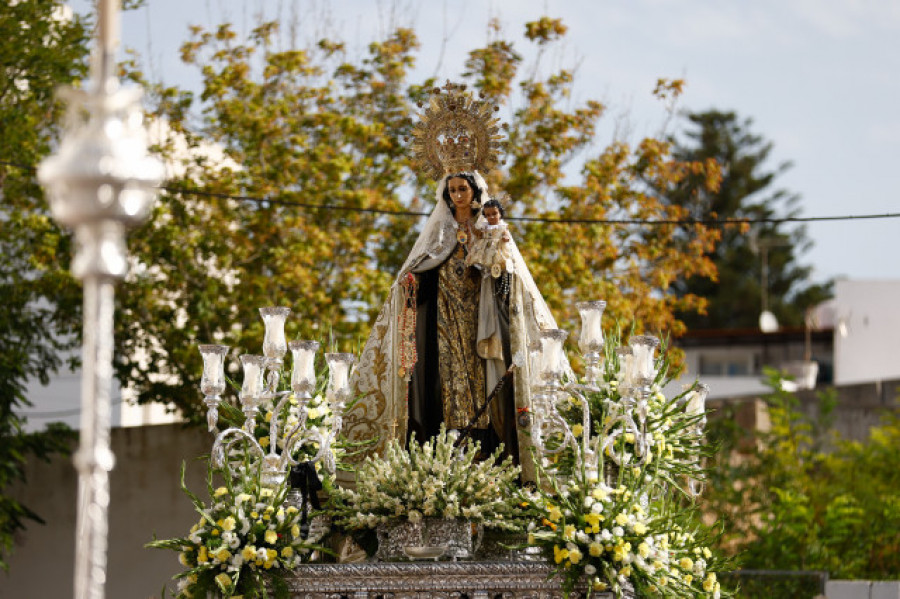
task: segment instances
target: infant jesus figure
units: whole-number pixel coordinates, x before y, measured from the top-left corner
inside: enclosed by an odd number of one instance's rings
[[[504,211],[499,201],[495,199],[490,199],[483,206],[482,213],[485,220],[478,225],[476,231],[476,237],[466,259],[467,266],[477,266],[494,278],[498,278],[502,273],[511,271],[512,267],[510,240],[507,224],[503,221]]]

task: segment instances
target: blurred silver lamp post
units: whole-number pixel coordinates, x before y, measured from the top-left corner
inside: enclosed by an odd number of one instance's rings
[[[45,188],[53,216],[62,226],[75,230],[75,253],[70,269],[84,284],[82,408],[79,448],[74,459],[79,476],[79,486],[74,594],[77,599],[102,599],[105,593],[109,491],[109,474],[114,462],[109,442],[115,283],[124,277],[129,266],[124,232],[146,220],[164,174],[162,162],[148,154],[139,88],[121,89],[115,73],[115,53],[118,43],[118,1],[102,0],[98,6],[98,42],[92,64],[89,90],[62,89],[62,97],[69,101],[68,123],[57,153],[41,163],[37,177]]]
[[[285,321],[290,312],[288,307],[269,307],[260,309],[265,326],[262,356],[245,354],[240,356],[244,377],[239,399],[245,418],[243,427],[231,427],[217,434],[213,448],[213,463],[218,467],[228,469],[235,478],[243,475],[244,464],[229,460],[233,446],[244,442],[252,455],[250,468],[261,468],[262,485],[273,488],[283,483],[291,466],[299,464],[293,454],[305,444],[318,448],[311,462],[321,461],[328,472],[334,472],[335,466],[332,444],[342,426],[342,414],[350,394],[349,371],[356,358],[348,353],[325,353],[329,369],[329,381],[325,395],[332,413],[331,429],[326,433],[309,424],[307,404],[315,389],[316,379],[314,361],[319,342],[303,340],[287,343],[284,330]],[[217,432],[218,409],[225,387],[224,360],[229,348],[222,345],[199,345],[204,364],[201,387],[208,408],[207,417],[210,432]],[[269,423],[268,453],[254,435],[257,414],[262,407],[271,409],[273,415]],[[290,381],[290,390],[277,391],[287,349],[292,351],[293,365]]]

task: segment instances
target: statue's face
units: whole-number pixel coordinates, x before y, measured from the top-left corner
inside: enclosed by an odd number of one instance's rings
[[[495,225],[499,224],[501,218],[499,209],[494,206],[489,206],[483,210],[483,214],[489,225]]]
[[[470,208],[470,204],[474,196],[474,192],[466,179],[459,177],[453,177],[447,181],[447,188],[452,202],[457,209],[462,208],[466,209]]]

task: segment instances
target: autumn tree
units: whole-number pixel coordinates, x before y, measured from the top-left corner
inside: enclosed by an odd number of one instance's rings
[[[277,23],[261,23],[243,40],[228,23],[211,29],[196,27],[182,49],[182,60],[198,67],[203,87],[199,98],[177,88],[154,86],[154,118],[171,132],[158,149],[172,160],[189,148],[183,170],[169,180],[150,225],[132,234],[130,246],[139,265],[119,295],[117,374],[141,401],[173,402],[195,421],[203,417],[197,383],[201,369],[197,342],[221,341],[243,352],[259,351],[263,329],[255,308],[275,304],[293,307],[287,333],[293,338],[319,338],[335,349],[358,350],[417,231],[421,216],[433,207],[433,184],[409,169],[408,137],[420,103],[437,81],[409,82],[419,43],[414,31],[402,28],[371,44],[362,59],[351,59],[341,39],[321,39],[302,48],[286,49]],[[653,138],[594,150],[594,133],[604,107],[596,101],[570,106],[576,73],[567,69],[540,75],[543,65],[522,70],[522,54],[494,23],[487,46],[470,51],[459,79],[511,110],[507,166],[489,177],[494,190],[509,193],[514,232],[539,284],[562,325],[575,330],[574,300],[607,298],[609,317],[627,327],[634,321],[652,333],[683,330],[673,313],[695,308],[698,298],[664,293],[676,278],[710,272],[711,233],[699,226],[690,237],[668,222],[688,214],[684,207],[661,201],[654,190],[676,184],[690,173],[703,173],[713,186],[716,174],[704,164],[675,160],[670,142]],[[542,49],[560,42],[566,27],[556,19],[544,18],[527,25],[523,43]],[[565,165],[587,155],[575,181],[564,177]],[[658,95],[677,94],[679,82],[660,84]],[[210,143],[224,149],[226,160],[211,160]],[[130,76],[141,81],[138,69],[128,68]]]
[[[686,277],[673,283],[672,288],[677,296],[693,295],[706,298],[709,304],[702,313],[679,312],[678,316],[692,329],[756,327],[765,293],[768,306],[782,325],[803,326],[806,310],[829,298],[831,285],[811,282],[812,267],[801,265],[799,258],[812,245],[803,226],[778,220],[798,216],[799,196],[777,186],[779,177],[789,168],[789,164],[769,165],[773,144],[754,132],[751,119],[741,120],[735,113],[711,110],[700,113],[689,113],[686,117],[689,127],[676,144],[675,157],[687,161],[715,161],[721,168],[721,182],[718,188],[710,190],[705,180],[698,176],[687,177],[667,195],[671,201],[687,210],[690,217],[698,220],[745,219],[757,221],[749,225],[731,225],[720,228],[721,239],[709,256],[716,266],[716,277]],[[761,272],[767,266],[766,278]],[[762,289],[764,279],[768,287]]]

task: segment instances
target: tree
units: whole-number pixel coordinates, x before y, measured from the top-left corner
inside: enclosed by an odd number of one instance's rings
[[[713,277],[685,277],[671,287],[677,295],[692,294],[707,299],[707,308],[699,313],[680,312],[679,316],[690,329],[756,327],[762,307],[763,294],[767,295],[768,307],[783,325],[802,326],[807,310],[830,297],[831,282],[821,284],[810,282],[811,267],[799,265],[798,258],[812,245],[803,227],[780,222],[764,221],[747,226],[733,225],[721,227],[719,242],[708,256],[715,264],[717,275]],[[687,115],[689,128],[676,145],[675,156],[686,161],[716,161],[722,170],[719,188],[711,191],[702,177],[693,174],[669,193],[670,201],[687,209],[693,219],[773,219],[797,216],[799,196],[775,187],[777,178],[791,165],[781,164],[772,169],[767,165],[773,145],[752,131],[752,120],[740,120],[734,113],[711,110]],[[768,265],[768,284],[765,290],[761,286],[764,257]]]
[[[407,136],[415,119],[416,105],[438,81],[407,82],[419,41],[412,30],[399,29],[369,46],[367,55],[351,61],[341,40],[320,39],[301,49],[284,49],[277,23],[261,23],[242,41],[228,23],[207,31],[197,26],[182,48],[183,60],[200,68],[203,85],[199,103],[188,91],[154,85],[154,118],[166,121],[174,136],[160,145],[160,151],[173,158],[180,138],[196,151],[188,159],[186,173],[169,181],[150,224],[131,235],[130,247],[140,264],[119,294],[117,375],[142,401],[174,402],[193,422],[202,420],[203,409],[197,388],[201,367],[196,343],[213,340],[250,351],[260,345],[263,330],[254,308],[274,304],[290,305],[299,317],[290,319],[287,334],[293,338],[325,338],[331,348],[358,349],[416,233],[417,218],[403,212],[430,212],[434,187],[409,169]],[[688,214],[684,207],[659,201],[652,189],[676,184],[689,173],[702,173],[714,184],[715,168],[674,159],[667,141],[646,138],[635,146],[619,142],[587,158],[576,183],[563,182],[563,166],[590,148],[604,106],[594,101],[569,107],[575,73],[566,70],[521,78],[518,74],[523,58],[493,23],[493,41],[469,53],[462,78],[499,104],[520,103],[511,113],[506,170],[492,174],[490,184],[511,196],[509,216],[560,219],[677,219]],[[607,298],[609,315],[626,327],[635,320],[651,331],[683,330],[672,312],[689,310],[700,301],[692,295],[673,296],[662,293],[679,277],[709,272],[713,235],[699,226],[688,239],[673,225],[653,226],[522,222],[513,227],[536,279],[563,326],[576,329],[574,298]],[[543,48],[559,42],[566,32],[561,21],[545,18],[526,25],[525,42]],[[200,148],[211,143],[219,145],[237,168],[225,168],[203,157]],[[681,82],[662,83],[656,92],[663,97],[676,94]],[[149,85],[132,64],[130,76]]]
[[[80,343],[80,290],[65,267],[70,251],[70,238],[53,223],[32,169],[21,168],[35,165],[50,152],[62,106],[53,99],[56,86],[75,82],[85,74],[88,23],[67,13],[62,1],[48,0],[39,2],[17,2],[0,10],[0,168],[0,255],[0,297],[4,297],[0,309],[0,567],[8,567],[5,557],[12,548],[13,534],[24,527],[28,520],[41,521],[39,515],[6,494],[13,483],[24,482],[26,461],[33,458],[48,459],[54,453],[67,452],[72,432],[55,424],[40,433],[24,433],[25,418],[16,412],[30,405],[25,384],[31,378],[47,385],[50,375],[65,364],[67,356]]]
[[[744,568],[782,570],[822,570],[837,578],[862,579],[897,579],[900,568],[900,475],[894,465],[900,456],[900,417],[887,413],[881,426],[872,429],[866,442],[842,440],[830,432],[836,403],[832,392],[819,395],[820,414],[815,418],[801,413],[796,395],[781,390],[777,374],[768,373],[774,390],[766,399],[772,426],[769,432],[748,431],[735,426],[732,411],[727,407],[715,418],[709,429],[710,440],[722,446],[713,463],[705,500],[709,515],[724,524],[723,546],[728,552],[738,555]]]

